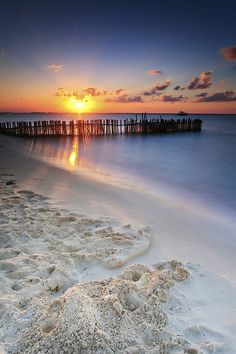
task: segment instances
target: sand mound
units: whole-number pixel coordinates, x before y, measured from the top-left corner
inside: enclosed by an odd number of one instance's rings
[[[138,265],[127,268],[119,279],[111,279],[98,282],[93,282],[75,286],[67,290],[65,294],[42,309],[40,316],[30,329],[20,338],[17,344],[16,352],[21,353],[168,353],[175,348],[189,348],[187,341],[179,338],[166,329],[167,317],[161,308],[161,303],[167,301],[169,288],[177,281],[181,281],[187,278],[188,272],[180,263],[173,261],[154,268]]]

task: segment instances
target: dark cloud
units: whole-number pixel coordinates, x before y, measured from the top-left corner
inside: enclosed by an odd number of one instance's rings
[[[201,93],[194,96],[196,97],[205,97],[209,94],[206,92]]]
[[[225,102],[236,101],[236,93],[233,91],[226,91],[222,92],[217,92],[211,95],[206,94],[204,97],[200,97],[197,101],[198,102]]]
[[[171,81],[169,80],[166,81],[161,83],[157,83],[155,87],[153,88],[156,90],[165,90],[171,83]]]
[[[81,95],[83,98],[83,95],[80,94],[76,91],[71,92],[67,92],[64,88],[60,87],[55,94],[55,96],[70,97],[79,97]]]
[[[152,70],[148,70],[147,73],[147,74],[152,76],[156,76],[162,73],[162,71],[160,70],[154,69],[150,69]]]
[[[143,100],[141,96],[129,96],[126,94],[116,97],[110,98],[107,98],[105,101],[105,102],[110,103],[130,103],[134,102],[141,103],[143,102]]]
[[[167,95],[163,95],[162,97],[162,101],[165,102],[181,102],[186,101],[187,98],[182,95],[178,96]]]
[[[64,88],[60,87],[62,88],[58,88],[57,93],[56,91],[55,96],[64,97],[74,97],[79,100],[85,100],[85,94],[81,93],[77,92],[79,91],[67,92]]]
[[[104,96],[108,94],[108,91],[104,90],[99,91],[97,88],[93,87],[89,87],[87,88],[86,88],[82,90],[85,94],[89,94],[93,96]]]
[[[171,83],[171,81],[169,80],[166,81],[161,83],[158,83],[151,89],[143,92],[142,95],[147,96],[152,96],[159,95],[158,91],[161,91],[166,89]]]
[[[185,87],[180,87],[182,86],[178,85],[174,87],[174,90],[181,90],[182,91],[186,89]]]
[[[232,47],[223,48],[222,47],[220,51],[223,56],[225,60],[229,61],[233,61],[236,60],[236,46],[232,46]]]
[[[154,88],[149,91],[144,91],[143,94],[145,96],[153,96],[157,94],[156,88],[155,90]]]
[[[115,91],[116,96],[117,95],[121,95],[120,94],[125,92],[126,90],[122,88],[118,89]]]
[[[193,89],[191,90],[200,89],[205,89],[211,86],[213,82],[212,81],[212,71],[207,71],[209,72],[201,72],[199,76],[200,77],[193,77],[188,87],[188,89]]]
[[[71,97],[75,97],[78,99],[85,99],[83,98],[87,95],[94,96],[104,96],[108,94],[108,91],[104,90],[101,90],[101,91],[94,87],[90,87],[83,89],[79,91],[75,90],[77,91],[70,92],[66,91],[63,87],[60,87],[55,94],[55,96]]]
[[[59,89],[58,87],[56,94],[55,92],[55,96],[64,96],[65,92],[64,88],[60,87]]]

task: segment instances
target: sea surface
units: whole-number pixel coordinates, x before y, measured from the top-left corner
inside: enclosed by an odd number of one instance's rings
[[[36,138],[32,139],[20,138],[12,138],[18,147],[22,147],[25,153],[46,160],[50,163],[54,163],[75,173],[82,173],[82,169],[88,169],[94,174],[119,176],[120,183],[126,183],[155,192],[162,189],[162,185],[188,198],[199,202],[205,205],[234,215],[236,208],[236,115],[190,115],[191,118],[201,118],[203,122],[202,132],[184,133],[175,133],[154,135],[116,136],[96,137],[83,139],[68,137]],[[41,120],[56,120],[108,118],[112,119],[135,118],[135,114],[91,114],[81,115],[35,114],[0,114],[0,121]],[[178,118],[174,115],[162,115],[163,118]],[[158,118],[161,114],[150,114],[149,118]]]

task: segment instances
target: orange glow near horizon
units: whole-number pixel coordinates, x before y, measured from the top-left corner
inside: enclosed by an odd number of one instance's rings
[[[70,97],[66,102],[65,107],[74,113],[88,113],[92,111],[93,105],[92,97],[93,96],[89,95],[79,99],[81,98],[74,97]]]
[[[44,90],[44,95],[40,96],[39,97],[38,92],[34,93],[27,92],[27,98],[20,99],[16,96],[7,97],[6,95],[1,97],[0,108],[0,112],[20,112],[18,113],[36,112],[79,113],[125,113],[141,113],[145,112],[150,113],[175,113],[181,110],[191,113],[208,114],[236,114],[236,108],[235,101],[231,102],[211,102],[207,103],[183,102],[179,102],[173,103],[154,101],[139,103],[123,103],[103,102],[100,98],[87,96],[83,98],[69,97],[56,97],[49,93],[48,96]]]

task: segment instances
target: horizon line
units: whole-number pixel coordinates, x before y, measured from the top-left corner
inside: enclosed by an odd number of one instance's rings
[[[178,115],[179,112],[170,112],[172,113],[164,112],[137,112],[88,112],[79,113],[73,112],[66,112],[46,111],[35,111],[27,112],[7,111],[0,111],[0,114],[6,115],[17,114],[49,114],[68,115],[79,115],[104,114],[135,114],[139,115],[144,114],[155,114],[164,115],[168,114],[169,115],[173,114],[174,115]],[[188,115],[213,115],[211,114],[218,115],[236,115],[236,111],[235,113],[217,113],[213,112],[209,113],[187,112],[184,112]]]

